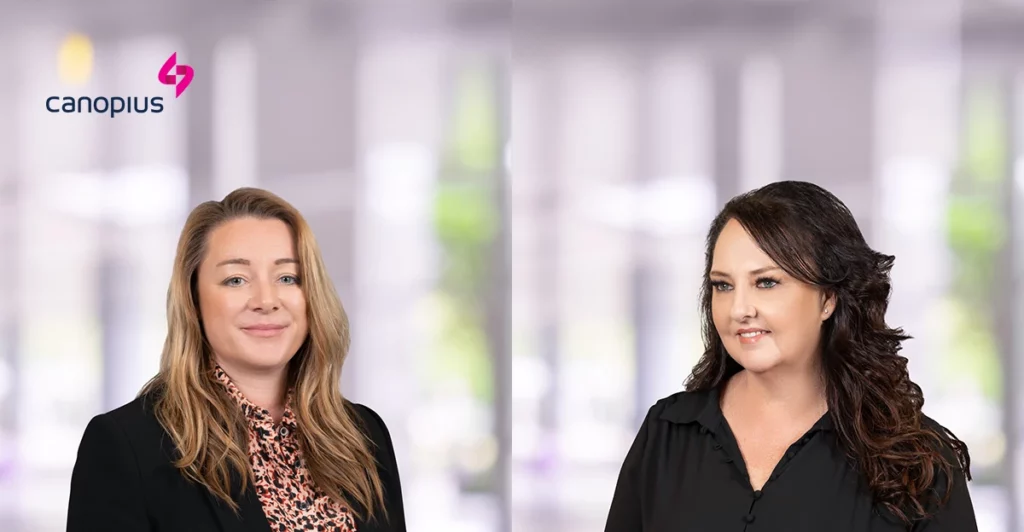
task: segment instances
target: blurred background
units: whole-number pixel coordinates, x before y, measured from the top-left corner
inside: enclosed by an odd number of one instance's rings
[[[497,2],[173,1],[0,1],[0,154],[0,530],[7,532],[64,531],[70,475],[83,430],[91,417],[130,401],[156,370],[166,328],[164,305],[177,238],[190,208],[246,184],[268,188],[294,204],[310,221],[353,326],[353,345],[342,383],[346,396],[375,408],[389,426],[397,450],[410,531],[493,532],[509,521],[504,509],[508,437],[499,397],[508,397],[508,371],[494,361],[507,360],[501,222],[507,138],[507,14]],[[164,97],[161,114],[52,114],[44,106],[48,97]],[[196,77],[180,98],[157,78],[161,65],[176,51],[178,64],[192,65]]]
[[[164,301],[176,239],[190,208],[245,184],[268,188],[295,204],[310,220],[352,322],[354,343],[342,386],[348,396],[381,412],[396,443],[411,531],[585,532],[602,530],[619,467],[645,412],[657,399],[678,391],[701,351],[697,303],[706,228],[721,205],[738,193],[783,178],[821,183],[850,205],[871,245],[897,257],[889,321],[915,337],[904,345],[913,378],[925,390],[925,411],[969,443],[973,460],[972,494],[982,532],[1024,532],[1024,399],[1015,384],[1024,381],[1024,163],[1023,5],[1015,0],[844,1],[834,0],[514,0],[243,1],[0,0],[0,201],[0,531],[63,531],[70,473],[81,434],[90,417],[128,402],[155,371],[165,330]],[[47,96],[165,97],[162,114],[51,114],[44,107]],[[197,73],[181,99],[156,79],[159,68],[171,53]]]
[[[678,392],[702,350],[697,309],[706,231],[713,216],[734,195],[775,180],[793,179],[815,182],[837,194],[854,212],[871,246],[896,256],[889,321],[915,337],[904,345],[913,379],[925,390],[925,410],[969,444],[973,460],[971,489],[981,532],[1024,532],[1024,400],[1019,384],[1024,382],[1024,209],[1024,85],[1020,76],[1024,47],[1024,4],[1014,0],[843,1],[809,0],[515,0],[512,37],[512,178],[509,190],[512,332],[512,523],[515,531],[581,532],[602,530],[620,465],[647,409],[659,398]]]

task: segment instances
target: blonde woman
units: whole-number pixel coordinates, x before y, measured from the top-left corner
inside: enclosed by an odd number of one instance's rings
[[[373,409],[346,401],[339,390],[340,375],[349,345],[348,321],[330,280],[310,228],[297,210],[277,196],[260,189],[242,188],[217,201],[202,203],[190,214],[179,241],[168,296],[168,330],[158,374],[144,387],[135,401],[92,419],[84,433],[71,482],[67,532],[218,531],[273,531],[402,532],[406,530],[398,469],[388,429]]]

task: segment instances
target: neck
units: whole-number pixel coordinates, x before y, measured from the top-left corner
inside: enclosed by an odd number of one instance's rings
[[[260,407],[269,411],[275,422],[279,422],[284,413],[287,388],[287,365],[280,368],[254,368],[250,366],[227,363],[218,359],[217,362],[228,375],[247,400]]]
[[[797,370],[788,370],[778,369],[759,374],[743,370],[737,374],[730,384],[742,402],[765,414],[777,413],[787,417],[804,414],[819,416],[823,414],[827,406],[824,380],[818,367]]]

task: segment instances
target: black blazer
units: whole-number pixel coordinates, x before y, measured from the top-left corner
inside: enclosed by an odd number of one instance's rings
[[[239,493],[237,477],[233,494],[241,507],[238,516],[203,487],[188,481],[173,465],[175,454],[173,443],[156,419],[146,395],[111,412],[94,417],[85,430],[72,476],[68,517],[67,532],[272,532],[251,481],[245,493]],[[400,481],[392,442],[386,425],[374,411],[360,404],[352,404],[371,440],[385,494],[387,521],[378,510],[373,522],[357,521],[357,532],[406,532]]]

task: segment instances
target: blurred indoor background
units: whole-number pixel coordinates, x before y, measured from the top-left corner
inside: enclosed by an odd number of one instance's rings
[[[969,443],[973,459],[972,493],[982,532],[1024,532],[1024,398],[1014,385],[1024,381],[1024,270],[1024,77],[1024,3],[1017,0],[415,0],[339,1],[0,0],[0,293],[0,531],[63,531],[70,472],[82,431],[91,417],[129,401],[156,368],[165,328],[163,304],[176,240],[189,208],[244,184],[266,187],[294,203],[310,219],[353,325],[354,345],[342,387],[350,398],[373,406],[390,426],[402,472],[410,532],[588,532],[602,529],[621,461],[649,405],[679,389],[701,350],[697,306],[705,231],[716,210],[735,194],[775,180],[798,179],[821,183],[851,206],[872,246],[897,257],[889,322],[916,337],[904,345],[914,379],[926,392],[925,410]],[[47,96],[164,96],[164,113],[109,116],[46,112]],[[197,73],[181,99],[157,80],[157,71],[172,52]]]
[[[697,306],[706,231],[715,212],[732,196],[775,180],[794,179],[817,182],[837,194],[853,210],[871,246],[896,256],[889,321],[915,337],[904,345],[913,378],[925,390],[925,411],[969,443],[973,460],[971,490],[982,532],[1023,532],[1024,481],[1024,397],[1016,385],[1024,382],[1024,209],[1024,82],[1024,3],[1016,0],[646,0],[515,0],[512,37],[512,178],[509,190],[512,328],[512,523],[515,531],[589,532],[602,530],[620,465],[647,409],[658,399],[678,391],[701,352]]]
[[[164,304],[176,242],[187,212],[202,200],[217,199],[240,185],[268,187],[298,207],[311,222],[353,326],[353,348],[343,376],[343,393],[378,410],[389,426],[398,453],[410,531],[491,532],[509,520],[504,511],[508,438],[497,397],[508,397],[505,347],[501,201],[507,139],[507,19],[493,2],[167,1],[0,1],[0,211],[0,531],[49,532],[64,530],[70,474],[83,430],[91,417],[130,401],[157,368],[165,330]],[[49,96],[164,97],[162,114],[51,114],[44,103]],[[192,65],[195,78],[180,98],[157,80],[161,65],[176,51],[178,64]]]

